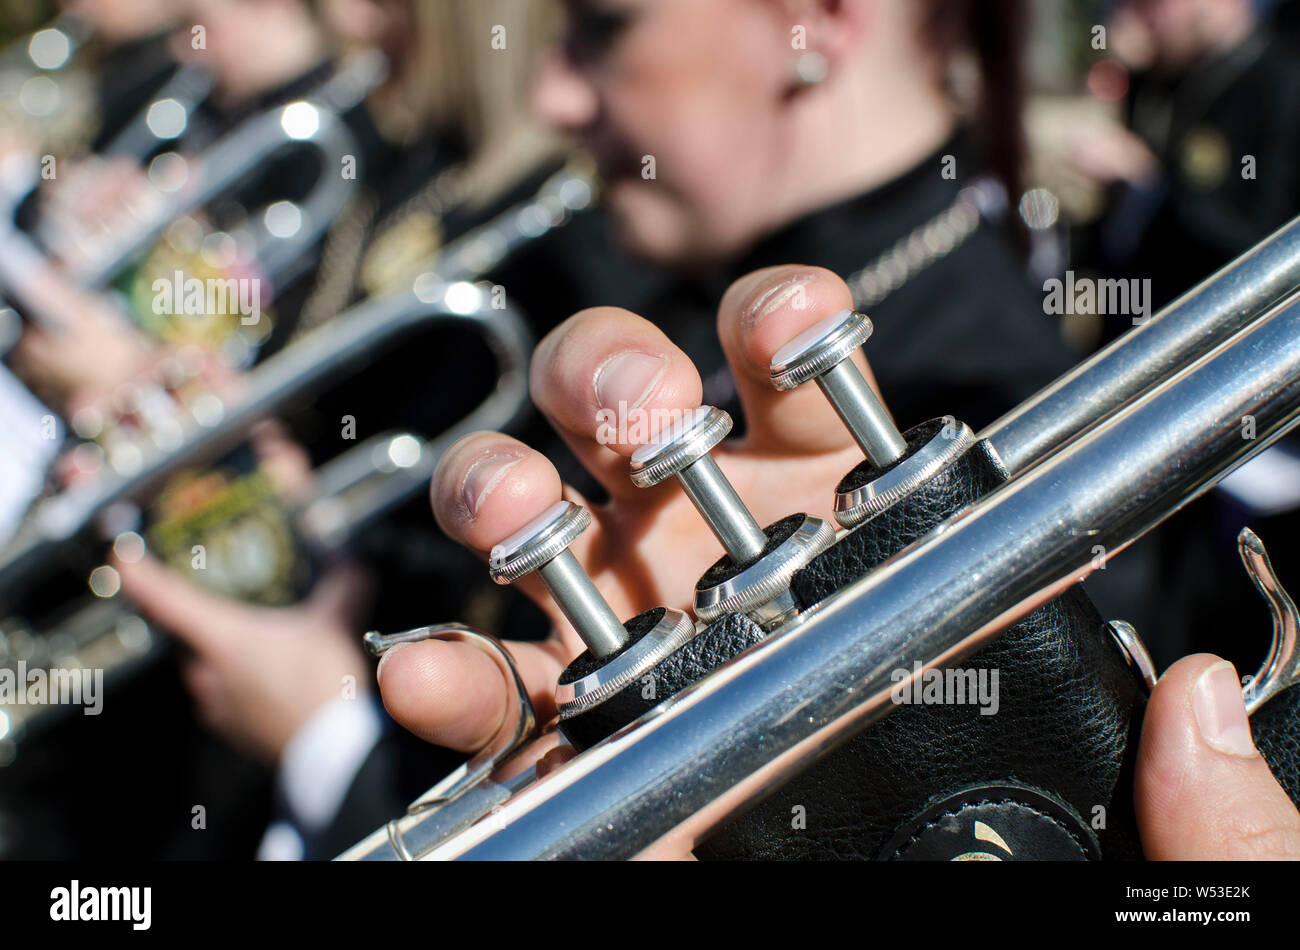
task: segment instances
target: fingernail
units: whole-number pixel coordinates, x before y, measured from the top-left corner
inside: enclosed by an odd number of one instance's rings
[[[464,504],[471,518],[476,516],[482,504],[511,469],[524,459],[521,453],[508,451],[492,452],[473,462],[467,471],[462,484],[462,496]]]
[[[747,328],[752,328],[768,316],[787,304],[798,295],[803,294],[803,289],[814,280],[814,275],[806,274],[783,280],[765,290],[749,304],[744,313],[744,322]]]
[[[376,681],[382,688],[383,671],[390,658],[401,650],[409,646],[409,642],[402,642],[389,647],[381,656],[376,671]]]
[[[615,411],[636,408],[649,398],[666,372],[668,365],[667,356],[655,356],[638,352],[626,352],[614,356],[605,362],[598,372],[595,383],[597,401],[601,408]]]
[[[1258,754],[1253,744],[1243,699],[1240,681],[1232,664],[1221,660],[1204,671],[1193,687],[1192,703],[1194,714],[1201,733],[1208,745],[1224,754],[1252,758]]]

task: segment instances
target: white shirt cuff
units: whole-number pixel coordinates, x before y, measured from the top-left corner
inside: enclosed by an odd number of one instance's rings
[[[318,710],[292,737],[283,755],[277,780],[283,797],[299,825],[309,832],[323,829],[336,815],[356,774],[379,739],[383,728],[382,719],[372,699],[365,695],[350,699],[340,697]]]

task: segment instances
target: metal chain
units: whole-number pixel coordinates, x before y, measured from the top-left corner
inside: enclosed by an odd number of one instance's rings
[[[975,232],[984,218],[996,218],[1006,207],[1006,190],[993,178],[984,176],[961,190],[953,204],[897,241],[891,248],[849,277],[846,282],[851,290],[857,309],[864,310],[874,307],[918,274],[965,243]]]

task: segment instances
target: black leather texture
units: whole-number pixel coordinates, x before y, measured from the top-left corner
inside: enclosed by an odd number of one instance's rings
[[[852,533],[826,550],[795,576],[792,588],[802,610],[817,603],[846,583],[861,576],[908,544],[916,540],[953,514],[967,507],[996,488],[1002,481],[1001,473],[985,442],[974,445],[957,463],[945,469],[918,489],[862,524]],[[894,468],[877,469],[865,461],[842,479],[838,490],[860,486]],[[942,428],[942,419],[909,430],[906,436],[909,447],[905,460]]]
[[[619,657],[656,626],[665,613],[664,607],[656,607],[642,613],[626,621],[623,625],[629,637],[621,648],[604,658],[598,657],[588,649],[579,654],[560,675],[558,682],[562,686],[572,683],[597,670],[603,665]]]
[[[929,804],[975,785],[1033,787],[1065,803],[1095,830],[1104,858],[1140,858],[1131,800],[1131,774],[1146,692],[1087,596],[1077,586],[1025,618],[960,667],[998,675],[998,712],[982,716],[979,704],[906,704],[852,739],[743,815],[722,827],[695,852],[701,857],[719,859],[872,859]],[[985,445],[977,444],[938,477],[867,522],[822,554],[795,579],[794,590],[803,607],[817,603],[995,487],[1003,476]],[[933,433],[934,422],[907,433],[912,451]]]
[[[961,667],[999,671],[998,712],[981,716],[978,705],[903,705],[718,832],[697,851],[698,856],[717,859],[868,859],[876,857],[888,841],[933,799],[975,784],[1021,784],[1045,790],[1067,803],[1095,829],[1105,858],[1140,857],[1131,802],[1131,772],[1145,696],[1089,601],[1077,588],[1039,609]],[[795,827],[796,808],[802,809],[803,828]]]
[[[713,589],[733,579],[749,567],[749,564],[738,564],[728,555],[724,555],[703,574],[697,583],[696,590],[701,591]],[[802,524],[806,516],[800,513],[786,516],[764,529],[767,540],[765,546],[758,559],[768,556],[788,540]]]
[[[692,684],[727,660],[762,640],[767,635],[759,626],[743,615],[728,614],[700,632],[654,668],[649,683],[640,677],[593,709],[560,722],[560,729],[577,749],[585,749],[612,734],[664,700]],[[561,677],[561,681],[571,681],[590,671],[586,665],[575,675],[570,675],[571,666]]]
[[[1300,808],[1300,685],[1295,685],[1278,694],[1255,712],[1250,721],[1255,744],[1268,763],[1273,773],[1292,800]]]

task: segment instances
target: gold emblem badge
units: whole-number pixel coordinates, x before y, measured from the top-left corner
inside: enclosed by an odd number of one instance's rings
[[[1192,187],[1202,191],[1209,191],[1218,187],[1226,178],[1231,162],[1230,145],[1225,135],[1216,128],[1209,126],[1199,126],[1190,132],[1183,143],[1181,164],[1184,176]]]
[[[257,347],[271,334],[273,315],[269,306],[270,284],[260,274],[236,236],[213,229],[202,215],[190,215],[177,220],[137,267],[127,273],[122,288],[129,297],[136,322],[150,334],[167,344],[194,344],[223,355],[231,365],[247,365]]]
[[[223,471],[212,470],[179,474],[167,486],[150,513],[155,519],[148,533],[149,544],[171,567],[213,592],[258,604],[277,606],[296,602],[306,579],[307,567],[301,557],[287,509],[267,474],[259,469],[239,477]]]

